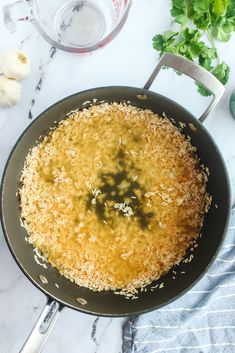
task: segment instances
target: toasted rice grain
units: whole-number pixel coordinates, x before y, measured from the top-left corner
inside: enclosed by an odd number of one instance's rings
[[[113,290],[128,297],[137,295],[137,289],[144,287],[159,277],[180,261],[193,241],[199,235],[205,213],[211,200],[206,193],[206,175],[199,165],[199,161],[189,140],[165,117],[161,117],[148,110],[144,110],[125,104],[105,103],[79,111],[75,111],[35,147],[31,151],[26,159],[21,178],[22,186],[20,190],[21,206],[21,215],[29,235],[29,241],[35,246],[51,265],[58,269],[60,273],[79,285],[84,286],[96,291]],[[100,221],[93,207],[102,196],[100,192],[100,173],[116,172],[120,167],[117,163],[117,153],[119,148],[123,148],[131,182],[138,182],[144,188],[130,197],[130,203],[139,201],[146,212],[152,211],[154,215],[145,229],[141,228],[133,210],[124,203],[116,209],[105,201],[105,210],[112,208],[114,218]],[[91,208],[87,210],[87,194],[92,194]],[[137,166],[135,170],[131,170],[132,165]],[[159,288],[163,287],[165,283],[160,283]]]

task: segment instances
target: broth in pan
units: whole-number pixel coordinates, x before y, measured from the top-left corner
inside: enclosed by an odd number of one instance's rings
[[[107,290],[118,291],[126,295],[132,295],[159,277],[180,261],[190,245],[200,232],[208,199],[206,191],[206,175],[200,166],[195,149],[187,138],[165,117],[161,117],[148,110],[144,110],[122,103],[105,103],[72,113],[52,131],[35,147],[31,150],[26,160],[21,180],[22,184],[20,191],[22,220],[29,234],[29,240],[40,252],[60,273],[76,283],[96,291]]]

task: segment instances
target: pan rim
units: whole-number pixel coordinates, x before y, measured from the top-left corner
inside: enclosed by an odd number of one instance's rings
[[[214,139],[202,123],[188,110],[173,100],[165,96],[150,90],[131,86],[105,86],[92,88],[74,93],[54,103],[43,111],[25,128],[16,141],[10,152],[4,167],[1,180],[0,193],[0,215],[3,234],[10,252],[16,263],[25,276],[29,279],[31,283],[43,293],[44,293],[46,297],[56,301],[63,306],[84,313],[96,316],[107,317],[126,317],[134,315],[144,314],[156,310],[173,302],[181,297],[199,282],[211,266],[218,254],[224,241],[231,213],[231,187],[228,173],[226,165],[222,155]],[[208,264],[197,278],[181,292],[177,295],[161,304],[146,309],[130,312],[118,314],[104,313],[100,313],[95,311],[87,310],[84,308],[79,308],[67,303],[48,292],[46,288],[42,287],[39,283],[32,278],[21,263],[13,249],[7,230],[5,226],[3,211],[3,194],[6,175],[10,161],[19,143],[31,127],[47,112],[62,103],[71,98],[94,91],[105,89],[121,89],[131,89],[143,93],[157,96],[169,102],[169,104],[173,104],[186,112],[204,131],[210,139],[221,161],[225,173],[228,192],[227,198],[228,198],[227,210],[228,210],[224,224],[224,227],[220,242],[213,256]]]

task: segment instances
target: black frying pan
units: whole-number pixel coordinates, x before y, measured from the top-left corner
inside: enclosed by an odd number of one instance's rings
[[[170,54],[165,54],[143,89],[131,87],[104,87],[92,89],[75,94],[64,99],[51,106],[29,125],[17,142],[10,155],[3,175],[1,195],[1,211],[2,225],[7,243],[16,262],[25,274],[48,298],[48,302],[29,338],[21,352],[27,353],[40,352],[62,308],[66,306],[82,312],[96,315],[117,317],[141,313],[156,309],[171,302],[184,293],[201,278],[214,258],[222,241],[226,228],[230,206],[230,194],[229,181],[224,162],[218,149],[208,132],[201,123],[206,117],[210,110],[217,104],[223,93],[224,88],[218,80],[204,69],[184,58]],[[26,231],[20,224],[20,208],[16,193],[20,185],[20,177],[26,155],[39,137],[48,133],[49,129],[55,125],[54,121],[64,120],[69,111],[83,107],[83,102],[97,100],[96,105],[101,101],[110,102],[117,102],[130,101],[132,105],[143,108],[147,108],[160,115],[164,112],[168,118],[174,118],[178,127],[180,121],[186,123],[183,133],[190,135],[192,143],[196,147],[201,161],[211,170],[207,187],[213,199],[211,208],[205,219],[201,237],[198,241],[199,245],[194,252],[194,260],[187,264],[181,262],[177,269],[176,279],[172,279],[172,271],[160,278],[156,283],[164,282],[164,288],[140,293],[138,300],[128,300],[111,292],[94,292],[86,288],[78,286],[68,280],[47,264],[47,269],[39,265],[34,260],[33,247],[25,241]],[[148,90],[162,66],[169,66],[188,75],[202,84],[213,93],[214,99],[209,107],[202,117],[198,120],[188,111],[173,101],[163,96]],[[193,123],[198,131],[192,131],[189,127],[188,123]],[[185,270],[186,274],[179,274]]]

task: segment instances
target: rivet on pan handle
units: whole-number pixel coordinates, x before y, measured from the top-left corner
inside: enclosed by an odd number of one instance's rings
[[[42,350],[46,341],[54,327],[55,324],[63,308],[64,307],[57,302],[49,299],[48,300],[39,318],[31,332],[28,338],[19,353],[38,353],[42,352]]]
[[[144,89],[149,89],[155,79],[159,73],[162,67],[167,66],[165,67],[170,67],[176,70],[185,74],[201,84],[213,94],[213,98],[210,104],[206,110],[199,119],[203,123],[208,115],[215,107],[224,93],[225,88],[217,78],[205,69],[199,65],[181,56],[173,54],[165,53],[161,58],[157,66],[149,78],[144,87]]]

